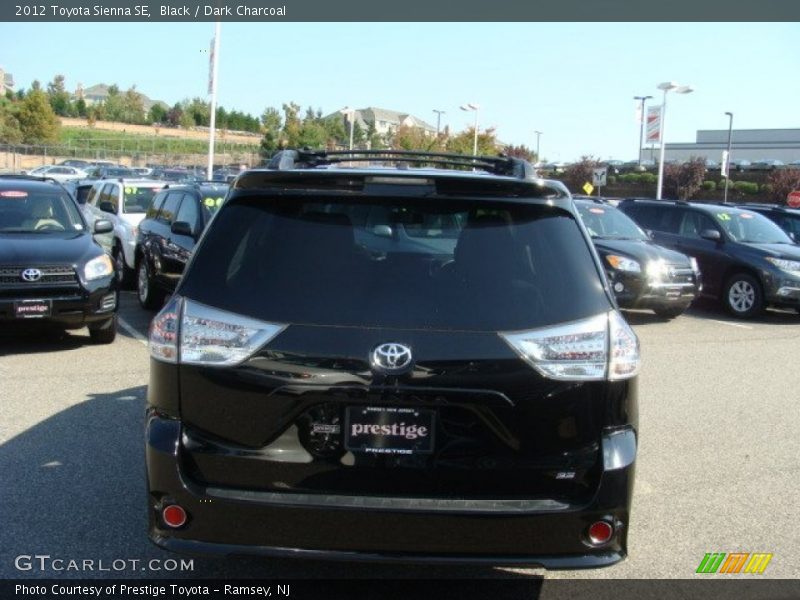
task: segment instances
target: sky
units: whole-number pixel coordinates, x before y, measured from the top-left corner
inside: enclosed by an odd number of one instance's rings
[[[694,142],[697,129],[728,129],[727,111],[734,112],[734,129],[800,128],[800,23],[223,23],[220,40],[218,103],[259,116],[265,108],[291,101],[330,113],[347,106],[362,108],[372,106],[410,113],[436,126],[434,109],[443,110],[442,123],[456,132],[472,126],[474,115],[458,109],[464,103],[478,103],[478,128],[494,127],[499,140],[536,149],[536,130],[540,131],[541,157],[553,161],[571,161],[587,155],[603,159],[634,160],[640,135],[633,96],[652,95],[656,104],[662,101],[657,85],[668,80],[690,85],[696,90],[688,95],[669,94],[665,136],[667,142]],[[115,83],[123,90],[135,84],[139,92],[171,104],[186,98],[206,96],[212,23],[0,23],[0,67],[13,74],[17,88],[28,88],[35,78],[44,84],[62,73],[71,92],[78,84]]]

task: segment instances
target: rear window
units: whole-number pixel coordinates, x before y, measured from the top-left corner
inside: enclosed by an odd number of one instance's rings
[[[611,308],[586,240],[571,213],[546,205],[408,199],[321,199],[242,197],[227,201],[207,232],[182,283],[179,293],[212,306],[264,320],[299,324],[483,331],[518,330],[591,316]]]

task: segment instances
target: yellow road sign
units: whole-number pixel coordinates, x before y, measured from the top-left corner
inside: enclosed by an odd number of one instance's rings
[[[594,187],[590,182],[586,182],[582,188],[584,192],[588,195],[591,195],[595,188]]]

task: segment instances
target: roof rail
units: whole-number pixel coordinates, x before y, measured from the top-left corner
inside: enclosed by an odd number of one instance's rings
[[[266,168],[278,170],[302,169],[348,162],[383,162],[425,164],[439,166],[477,168],[498,175],[527,179],[536,178],[536,171],[530,163],[522,159],[503,155],[493,156],[477,156],[434,152],[395,150],[316,151],[308,149],[300,150],[283,150],[276,153],[266,164]]]
[[[197,187],[205,185],[228,186],[231,184],[228,182],[213,180],[203,180],[199,181],[169,182],[162,187],[165,189],[178,186],[197,186]],[[157,179],[152,181],[158,181]]]

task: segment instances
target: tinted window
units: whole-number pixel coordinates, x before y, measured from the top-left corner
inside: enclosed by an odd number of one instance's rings
[[[651,205],[639,205],[627,206],[624,207],[624,212],[632,217],[642,228],[660,232],[677,233],[678,219],[678,211],[671,207],[663,207]]]
[[[162,205],[167,194],[166,192],[162,192],[155,196],[153,201],[149,207],[146,213],[146,218],[155,218],[158,212]]]
[[[103,188],[98,201],[98,206],[102,203],[106,202],[111,204],[113,207],[113,212],[118,213],[118,187],[114,184],[106,184]]]
[[[101,188],[101,186],[95,186],[97,185],[91,187],[87,197],[87,203],[94,205],[97,203],[99,196],[99,191]]]
[[[196,198],[190,194],[184,194],[183,202],[182,201],[175,221],[182,221],[188,223],[194,232],[198,231],[200,226],[199,217],[198,204]]]
[[[168,193],[165,201],[158,214],[158,220],[162,221],[170,225],[175,220],[175,216],[177,212],[183,192],[174,191]]]
[[[547,205],[482,203],[478,202],[405,199],[305,202],[298,198],[245,197],[227,201],[212,224],[179,291],[186,296],[220,308],[266,320],[288,323],[493,331],[523,329],[595,315],[611,308],[586,241],[571,214]],[[458,229],[457,235],[442,236],[442,223]]]
[[[706,230],[719,230],[712,219],[705,214],[696,211],[688,210],[683,210],[679,230],[679,235],[696,239],[702,239],[700,234]]]

